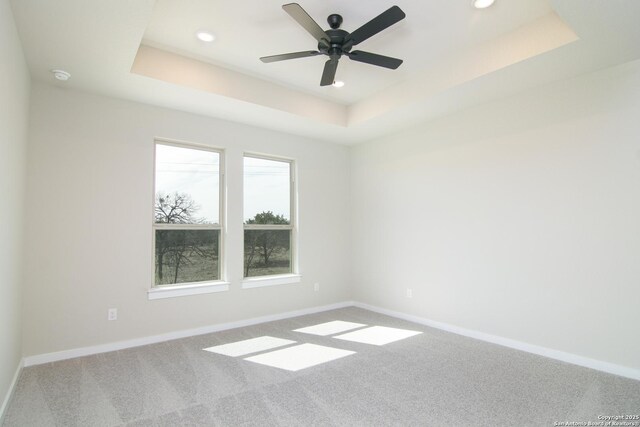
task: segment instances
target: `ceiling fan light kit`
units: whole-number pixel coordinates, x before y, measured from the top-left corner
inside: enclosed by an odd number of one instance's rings
[[[474,0],[473,3],[474,7],[478,9],[482,9],[490,7],[494,2],[496,0]]]
[[[320,85],[325,86],[334,85],[339,59],[344,55],[355,61],[392,69],[396,69],[404,62],[399,59],[359,50],[354,51],[350,50],[355,46],[405,18],[405,13],[397,6],[393,6],[351,33],[339,28],[344,20],[339,14],[331,14],[327,19],[330,29],[325,31],[315,22],[298,3],[289,3],[281,7],[310,34],[315,38],[318,43],[317,50],[297,52],[263,57],[259,59],[265,63],[322,55],[330,57],[325,64]]]

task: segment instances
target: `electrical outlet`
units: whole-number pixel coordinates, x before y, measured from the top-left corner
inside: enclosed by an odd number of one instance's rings
[[[117,320],[118,313],[117,312],[117,308],[112,308],[108,310],[108,320],[110,321]]]
[[[319,283],[315,283],[314,286],[314,291],[317,292],[318,292],[320,288],[320,284]]]
[[[407,298],[412,298],[413,296],[412,289],[408,289],[407,288],[406,293]]]

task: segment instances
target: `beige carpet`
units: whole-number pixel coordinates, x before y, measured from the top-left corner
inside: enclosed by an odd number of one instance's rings
[[[521,426],[553,426],[555,422],[599,422],[598,416],[640,414],[640,382],[587,369],[463,337],[356,308],[338,310],[125,350],[32,367],[24,369],[6,413],[4,426],[278,426],[440,426],[444,425]],[[348,338],[368,336],[368,332],[347,335],[350,331],[321,336],[293,330],[336,320],[361,324],[354,332],[379,325],[370,332],[395,328],[422,333],[379,345],[334,338],[344,334]],[[305,366],[301,350],[316,349],[310,353],[321,360],[325,351],[333,360],[294,371],[255,362],[274,359],[273,352],[304,345],[299,349],[283,352],[296,367]],[[202,349],[266,336],[282,340],[254,340],[262,345],[275,341],[278,347],[245,354],[242,346],[220,347],[221,354]]]

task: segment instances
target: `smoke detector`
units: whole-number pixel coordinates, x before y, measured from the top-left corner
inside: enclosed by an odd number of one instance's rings
[[[52,69],[51,72],[56,79],[60,81],[67,81],[72,76],[68,72],[63,70],[57,69]]]

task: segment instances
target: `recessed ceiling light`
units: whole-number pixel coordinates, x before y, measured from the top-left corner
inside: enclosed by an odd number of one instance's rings
[[[346,84],[342,81],[338,81],[340,80],[336,81],[333,81],[335,82],[331,85],[337,88],[340,88],[344,86]]]
[[[494,3],[495,0],[474,0],[474,7],[478,9],[482,9],[486,8],[490,6]]]
[[[200,40],[204,42],[211,42],[215,40],[215,36],[212,32],[205,30],[200,30],[196,32],[196,37]]]
[[[52,69],[51,72],[57,80],[62,81],[67,81],[71,77],[70,73],[67,72],[63,70],[57,69]]]

